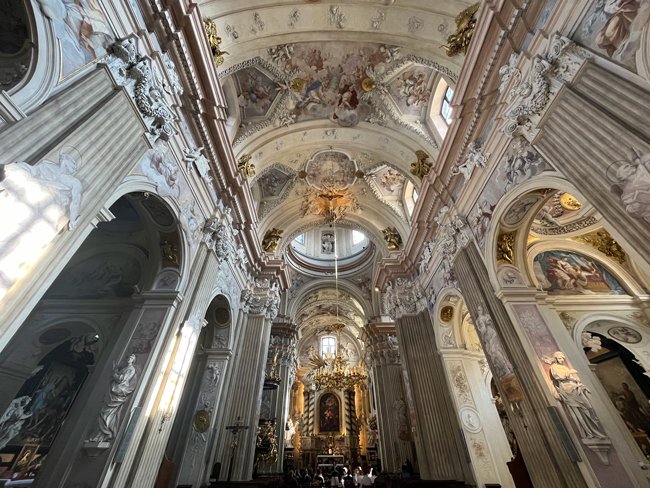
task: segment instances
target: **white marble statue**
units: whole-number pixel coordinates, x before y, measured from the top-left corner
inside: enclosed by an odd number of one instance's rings
[[[598,418],[587,395],[589,391],[579,378],[576,371],[565,364],[566,359],[565,355],[560,351],[556,351],[551,358],[546,358],[545,361],[551,365],[549,373],[556,389],[556,398],[566,406],[580,432],[582,439],[591,439],[595,438],[606,439],[607,437],[601,429]]]
[[[136,360],[136,356],[132,354],[127,358],[127,364],[124,368],[120,369],[115,366],[109,395],[109,399],[105,404],[100,413],[99,424],[99,430],[90,440],[94,442],[102,442],[109,441],[115,438],[119,428],[120,414],[123,407],[137,386],[138,374],[134,364]]]

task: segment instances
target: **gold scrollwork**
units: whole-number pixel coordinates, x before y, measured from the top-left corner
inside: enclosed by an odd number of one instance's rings
[[[254,164],[250,162],[252,158],[252,156],[248,154],[243,154],[239,159],[237,163],[237,168],[241,171],[245,178],[249,179],[256,175],[256,169]]]
[[[272,464],[277,460],[278,446],[275,424],[275,420],[267,420],[262,422],[258,429],[256,443],[256,455],[258,464]]]
[[[274,252],[276,251],[283,232],[284,231],[276,228],[273,228],[267,231],[262,242],[262,247],[265,252]]]
[[[506,233],[501,233],[498,238],[496,252],[497,262],[505,262],[514,265],[514,258],[515,232],[510,232]]]
[[[627,263],[627,256],[625,252],[621,247],[604,228],[599,230],[571,238],[572,240],[586,244],[596,249],[600,252],[624,265]]]
[[[220,49],[220,46],[222,42],[222,38],[218,36],[217,32],[217,28],[215,22],[210,19],[204,19],[203,23],[209,45],[212,52],[214,62],[216,66],[222,65],[225,59],[223,55],[228,55],[229,53]]]
[[[562,207],[567,210],[574,211],[578,210],[582,207],[582,203],[576,198],[572,195],[568,193],[563,193],[559,198],[559,202]]]
[[[399,233],[396,228],[392,227],[388,227],[382,231],[384,236],[384,240],[386,241],[388,250],[391,251],[395,251],[399,250],[402,246],[402,239]]]
[[[445,49],[447,56],[452,57],[461,53],[466,54],[476,26],[476,20],[475,16],[479,7],[479,3],[476,3],[462,11],[455,17],[455,21],[457,29],[455,33],[448,36],[447,43],[441,47]]]
[[[428,174],[431,168],[432,163],[427,161],[429,156],[426,152],[418,149],[415,153],[417,158],[417,161],[411,164],[410,172],[419,178],[422,179]]]

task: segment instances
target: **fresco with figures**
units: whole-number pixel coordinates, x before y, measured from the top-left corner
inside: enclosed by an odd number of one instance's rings
[[[403,58],[399,47],[381,44],[363,43],[330,42],[325,46],[321,43],[307,42],[275,46],[268,49],[268,55],[254,67],[247,65],[236,71],[234,76],[241,93],[239,100],[244,124],[267,117],[280,94],[286,98],[282,109],[286,111],[282,118],[284,124],[320,119],[327,119],[343,127],[351,127],[371,118],[374,107],[368,95],[380,84],[385,87],[385,93],[390,97],[392,108],[413,121],[426,118],[435,71],[432,67],[421,65]]]
[[[46,2],[40,2],[42,11],[52,22],[55,34],[60,44],[62,78],[67,77],[85,65],[105,55],[107,46],[114,42],[114,32],[99,2],[95,1],[74,2],[61,0],[53,0]]]
[[[593,294],[597,293],[621,295],[627,293],[621,285],[601,264],[589,257],[569,251],[552,250],[539,253],[534,260],[534,269],[536,277],[543,289],[553,294]]]
[[[650,15],[650,0],[595,0],[583,19],[574,35],[574,40],[598,53],[632,69],[636,68],[635,57],[639,48],[644,28],[646,28]]]

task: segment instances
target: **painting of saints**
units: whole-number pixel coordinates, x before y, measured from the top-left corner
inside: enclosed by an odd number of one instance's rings
[[[575,40],[592,49],[603,53],[610,58],[632,67],[634,67],[635,54],[639,46],[639,39],[650,14],[650,2],[646,0],[597,0],[584,18],[575,36]]]
[[[94,0],[38,0],[43,14],[52,21],[56,35],[61,45],[61,57],[62,77],[66,77],[82,66],[106,54],[106,47],[114,41],[114,33],[106,16],[100,7],[99,3]]]
[[[340,403],[338,397],[332,393],[326,393],[319,399],[319,428],[320,432],[340,432]]]
[[[568,251],[551,250],[543,252],[537,255],[534,260],[534,270],[541,287],[548,292],[558,294],[592,294],[596,293],[621,294],[627,294],[619,282],[601,265],[589,257]]]

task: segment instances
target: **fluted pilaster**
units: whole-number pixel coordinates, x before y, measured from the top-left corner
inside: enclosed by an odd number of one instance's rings
[[[376,386],[374,390],[376,396],[378,441],[383,470],[394,473],[399,472],[402,464],[406,458],[414,461],[413,450],[413,444],[408,423],[408,417],[401,417],[395,406],[406,399],[401,362],[399,353],[395,328],[393,324],[368,324],[365,329],[366,335],[366,347],[369,354],[369,360],[370,374]]]
[[[650,95],[648,91],[593,63],[588,63],[580,72],[572,84],[559,93],[540,125],[540,133],[533,141],[534,146],[545,156],[550,163],[570,181],[580,182],[579,191],[603,216],[608,222],[617,224],[616,231],[629,245],[630,249],[645,260],[650,253],[650,226],[648,222],[650,208],[641,195],[643,182],[648,170],[646,161],[650,152]],[[607,90],[611,86],[617,86],[615,91]],[[640,160],[635,160],[637,153],[641,155]],[[622,164],[628,164],[626,168],[621,169]]]
[[[502,303],[495,295],[480,253],[474,244],[470,243],[458,253],[454,263],[454,271],[467,305],[477,326],[477,330],[503,400],[508,406],[507,411],[533,483],[537,486],[558,487],[584,487],[586,484],[578,464],[570,459],[567,449],[575,449],[568,437],[563,443],[560,431],[551,417],[549,401],[534,372],[536,367],[528,357],[515,328]]]
[[[456,480],[471,483],[473,476],[464,449],[460,428],[441,360],[437,348],[429,312],[425,310],[415,315],[406,315],[397,320],[397,331],[400,353],[410,386],[405,401],[415,414],[415,443],[417,451],[421,478],[433,480]],[[397,404],[395,408],[399,412]]]

